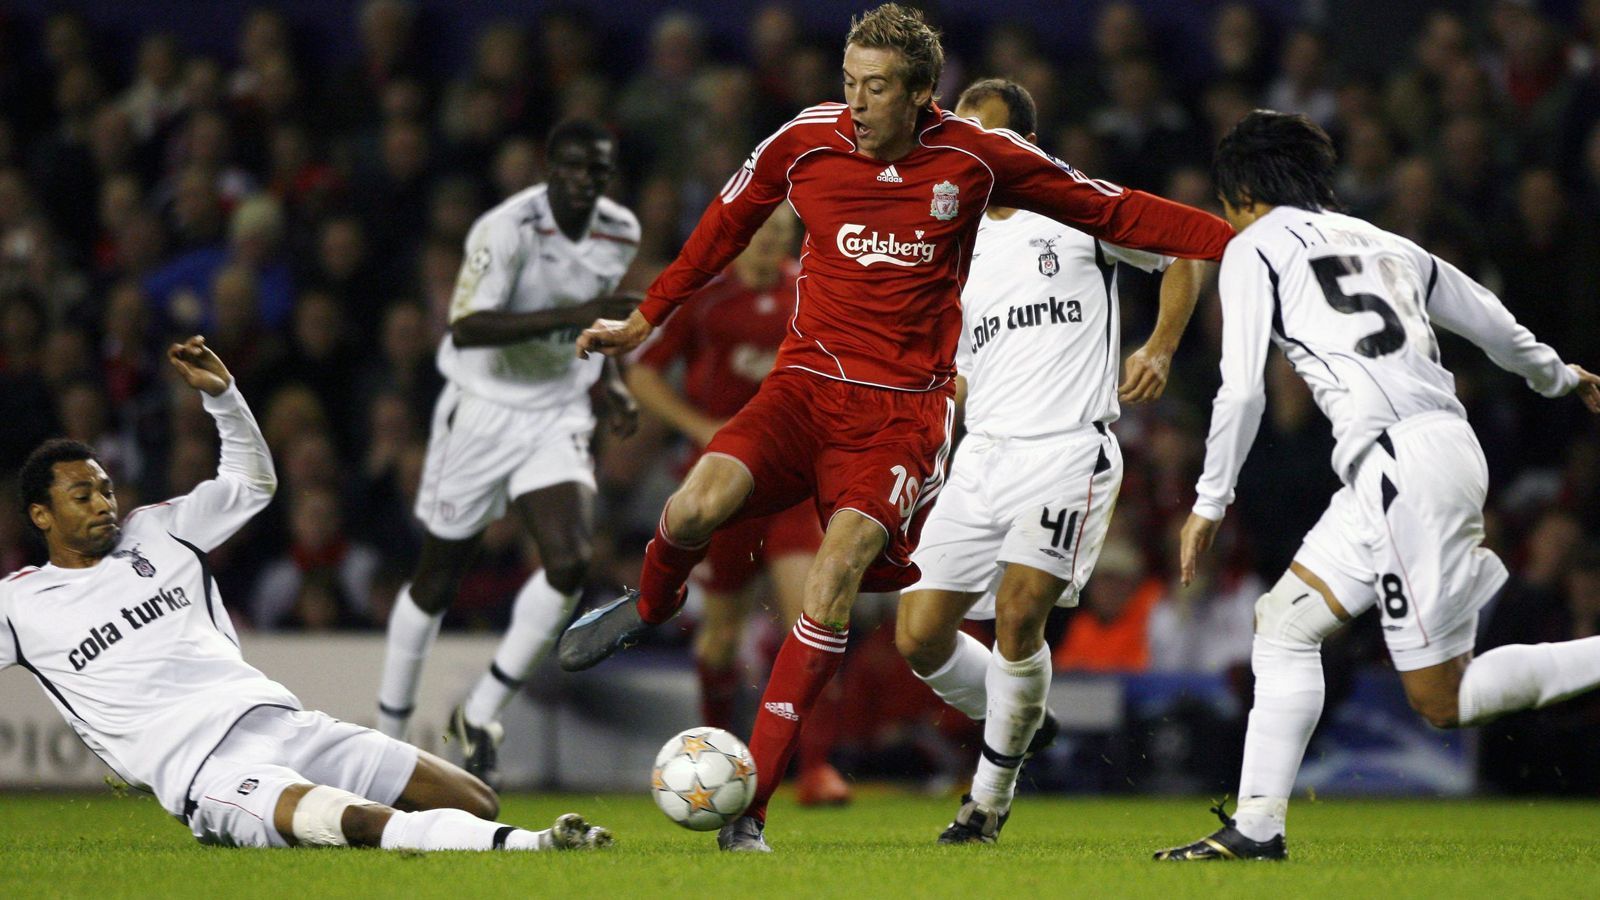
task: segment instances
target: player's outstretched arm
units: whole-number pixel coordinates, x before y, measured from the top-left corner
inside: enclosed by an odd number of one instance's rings
[[[1126,359],[1124,379],[1119,389],[1119,401],[1134,404],[1154,401],[1162,396],[1168,381],[1172,358],[1196,306],[1201,286],[1212,266],[1201,261],[1180,259],[1173,262],[1162,276],[1158,318],[1149,340]]]
[[[505,346],[545,336],[558,331],[585,327],[597,319],[621,319],[630,315],[643,298],[635,294],[619,294],[599,297],[575,306],[525,312],[486,310],[472,312],[452,322],[450,327],[452,339],[461,348]]]
[[[190,493],[153,509],[150,515],[166,514],[165,528],[174,535],[207,552],[231,536],[272,499],[277,483],[270,452],[255,420],[225,365],[199,335],[169,347],[168,359],[187,384],[203,393],[202,404],[217,423],[221,447],[217,476],[195,487]]]

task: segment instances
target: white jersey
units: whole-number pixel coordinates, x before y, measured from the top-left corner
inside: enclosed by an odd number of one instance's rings
[[[1080,426],[1114,421],[1120,415],[1116,394],[1120,348],[1116,262],[1126,262],[1147,271],[1164,270],[1172,258],[1112,245],[1038,214],[1020,209],[1006,219],[982,218],[977,234],[968,280],[962,294],[964,335],[958,346],[956,366],[967,383],[965,418],[967,431],[989,437],[1027,437],[1064,432]]]
[[[233,724],[252,708],[269,705],[299,709],[296,695],[245,663],[205,555],[229,537],[269,502],[276,484],[269,450],[237,387],[231,386],[220,397],[204,397],[204,406],[217,421],[223,447],[217,477],[182,497],[129,512],[114,551],[89,568],[25,567],[0,583],[0,669],[16,664],[30,669],[69,724],[96,754],[126,782],[154,793],[167,811],[182,817],[193,777]]]
[[[641,228],[631,211],[606,198],[600,198],[585,235],[574,243],[557,226],[549,203],[547,185],[540,184],[517,193],[480,217],[469,233],[450,311],[452,323],[473,313],[485,311],[524,313],[575,306],[614,291],[635,257]],[[436,361],[442,374],[468,393],[508,406],[535,410],[580,402],[601,374],[603,359],[598,353],[585,360],[576,357],[575,345],[583,326],[557,330],[536,338],[505,346],[458,348],[448,333],[441,342]]]
[[[1263,380],[1268,341],[1276,344],[1308,385],[1319,408],[1331,422],[1336,443],[1332,459],[1333,470],[1348,485],[1354,477],[1354,465],[1390,425],[1424,413],[1441,411],[1465,418],[1465,410],[1455,396],[1453,375],[1440,364],[1433,322],[1474,342],[1500,367],[1524,377],[1531,388],[1548,397],[1571,392],[1578,380],[1554,351],[1519,324],[1491,292],[1410,241],[1347,215],[1278,206],[1237,235],[1224,252],[1219,285],[1224,314],[1221,387],[1214,402],[1204,473],[1197,487],[1195,513],[1217,521],[1234,498],[1236,478],[1257,432],[1264,405]]]

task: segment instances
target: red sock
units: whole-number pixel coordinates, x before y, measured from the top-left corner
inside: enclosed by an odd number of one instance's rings
[[[758,710],[749,746],[757,769],[758,791],[746,813],[764,821],[768,802],[781,782],[797,744],[802,725],[812,714],[818,697],[842,665],[849,629],[834,631],[803,614],[785,641],[776,659]]]
[[[841,673],[827,683],[815,702],[810,716],[802,729],[797,752],[799,771],[804,772],[818,766],[828,764],[831,753],[837,743],[840,727],[840,713],[843,676]]]
[[[739,666],[735,664],[721,669],[713,669],[701,662],[696,665],[699,681],[702,724],[729,730],[733,727],[734,708],[739,686]]]
[[[693,569],[704,559],[709,547],[709,541],[697,547],[685,547],[675,543],[666,534],[666,511],[664,510],[654,537],[647,546],[640,581],[638,611],[644,621],[653,624],[664,622],[677,612],[684,602],[684,587]]]

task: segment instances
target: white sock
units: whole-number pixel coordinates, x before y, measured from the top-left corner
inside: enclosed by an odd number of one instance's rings
[[[524,584],[515,598],[510,626],[501,641],[489,670],[478,680],[465,706],[465,716],[468,722],[481,726],[495,720],[539,660],[544,657],[565,627],[582,593],[562,594],[550,585],[542,568]]]
[[[1239,805],[1234,817],[1239,831],[1252,840],[1263,841],[1284,833],[1287,805],[1304,752],[1322,712],[1325,690],[1319,645],[1280,643],[1257,634],[1253,642],[1252,669],[1255,677],[1254,706],[1249,716],[1239,793]]]
[[[1479,725],[1511,712],[1542,707],[1593,689],[1600,685],[1600,636],[1565,642],[1528,645],[1508,645],[1496,648],[1471,661],[1461,681],[1458,694],[1459,720],[1462,725]]]
[[[444,614],[431,615],[423,611],[413,600],[408,582],[399,591],[388,623],[386,653],[378,696],[379,709],[378,730],[388,736],[403,740],[416,695],[417,687],[428,652],[439,631]]]
[[[955,651],[947,662],[932,674],[918,677],[926,684],[945,702],[974,720],[981,720],[986,716],[987,698],[986,680],[990,665],[991,652],[980,642],[965,632],[958,632]]]
[[[529,831],[478,818],[467,812],[455,809],[437,809],[410,813],[395,811],[386,825],[380,839],[381,849],[408,849],[426,851],[449,850],[496,850],[495,838],[498,833],[501,837],[500,848],[511,850],[544,850],[553,848],[553,840],[549,831]]]
[[[1007,661],[998,651],[992,654],[986,678],[988,702],[984,731],[984,745],[972,786],[971,795],[976,802],[1002,812],[1009,811],[1023,754],[1044,717],[1051,676],[1049,648],[1043,645],[1036,653],[1021,661]]]

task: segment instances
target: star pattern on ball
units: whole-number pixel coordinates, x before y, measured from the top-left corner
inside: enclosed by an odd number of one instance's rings
[[[734,768],[736,778],[741,780],[749,777],[755,773],[753,763],[742,756],[736,755],[727,755]]]
[[[680,752],[688,755],[693,759],[698,762],[700,754],[709,750],[713,749],[704,736],[700,735],[689,735],[684,738],[683,745]]]
[[[689,804],[692,811],[707,811],[716,812],[713,802],[713,792],[705,787],[697,776],[689,791],[677,793],[685,802]]]
[[[659,768],[652,772],[652,786],[654,790],[666,790],[667,788]]]

